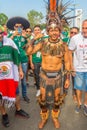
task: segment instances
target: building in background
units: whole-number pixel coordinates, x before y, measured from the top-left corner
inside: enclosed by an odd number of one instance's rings
[[[75,16],[78,16],[76,17],[74,22],[76,22],[73,24],[81,30],[82,19],[82,15],[83,11],[82,9],[75,9]]]

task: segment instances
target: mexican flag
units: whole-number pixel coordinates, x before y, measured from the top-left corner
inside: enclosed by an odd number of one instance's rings
[[[5,36],[3,39],[3,45],[0,49],[0,98],[1,102],[0,103],[4,103],[3,102],[11,106],[15,101],[16,97],[16,90],[18,86],[19,80],[18,66],[20,62],[19,52],[17,47],[13,41]]]

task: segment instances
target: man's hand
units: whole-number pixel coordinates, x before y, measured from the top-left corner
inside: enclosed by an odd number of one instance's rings
[[[23,71],[21,69],[19,72],[20,79],[23,79],[24,75]]]
[[[71,73],[74,78],[76,74],[76,72],[74,68],[73,66],[72,69],[72,73]]]
[[[36,40],[43,37],[43,34],[40,33],[33,38]]]
[[[34,69],[34,64],[32,63],[30,63],[30,66],[33,71]]]
[[[66,79],[65,82],[64,88],[67,88],[65,89],[69,88],[70,84],[70,79]]]
[[[12,39],[19,34],[18,33],[16,30],[10,38]]]
[[[23,75],[24,76],[21,64],[19,66],[19,73],[20,79],[23,79]]]

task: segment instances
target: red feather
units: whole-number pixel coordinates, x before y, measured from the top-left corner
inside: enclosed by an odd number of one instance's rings
[[[56,0],[50,0],[50,11],[55,12],[56,10]]]

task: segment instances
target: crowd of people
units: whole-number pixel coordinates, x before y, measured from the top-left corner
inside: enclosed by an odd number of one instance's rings
[[[52,118],[55,128],[60,128],[60,122],[58,118],[60,111],[60,107],[65,97],[68,93],[69,86],[72,86],[72,93],[73,99],[76,104],[75,113],[79,113],[82,108],[84,113],[87,117],[87,78],[87,40],[87,20],[82,21],[82,28],[80,31],[78,27],[73,27],[69,29],[68,35],[68,39],[67,41],[62,38],[63,34],[66,33],[62,29],[60,25],[54,21],[50,21],[49,25],[47,25],[45,35],[42,31],[40,25],[36,25],[31,30],[30,24],[25,18],[19,17],[13,17],[7,21],[7,24],[2,27],[0,25],[0,110],[2,117],[2,124],[6,127],[10,126],[9,119],[7,112],[5,108],[5,104],[7,104],[8,108],[14,106],[16,107],[15,115],[18,115],[22,117],[29,118],[29,114],[22,109],[20,103],[20,97],[19,86],[21,86],[23,100],[28,103],[30,103],[30,98],[27,93],[27,87],[29,84],[28,77],[30,72],[32,72],[37,92],[36,94],[36,98],[38,102],[41,109],[40,116],[41,114],[41,120],[38,127],[42,129],[48,120],[50,108],[49,106],[51,105],[51,114]],[[82,102],[82,96],[84,90],[84,102]],[[63,92],[61,92],[63,88]]]

